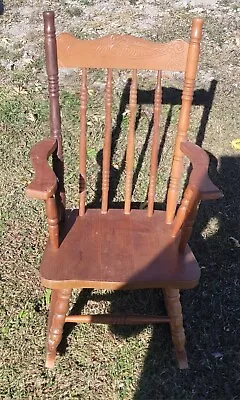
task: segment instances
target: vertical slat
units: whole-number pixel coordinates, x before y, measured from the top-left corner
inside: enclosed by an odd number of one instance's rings
[[[53,168],[58,180],[58,189],[56,195],[56,199],[60,216],[63,216],[65,207],[64,173],[63,155],[62,148],[61,123],[59,101],[58,69],[57,58],[57,50],[55,30],[54,19],[54,12],[43,12],[44,24],[45,47],[46,63],[46,67],[48,79],[48,86],[50,110],[50,128],[51,136],[57,139],[58,144],[57,153],[53,155]]]
[[[85,208],[86,186],[86,127],[87,119],[86,121],[87,109],[87,72],[86,68],[83,68],[82,71],[81,92],[80,97],[80,134],[79,157],[79,172],[80,176],[79,181],[80,196],[79,207],[79,215],[82,216],[85,214]]]
[[[112,95],[112,69],[108,69],[107,72],[106,90],[105,95],[105,123],[104,142],[103,155],[102,178],[102,208],[101,206],[102,213],[106,213],[108,209],[108,203],[109,181],[110,160],[111,154],[111,134],[112,124],[111,117]]]
[[[158,164],[159,139],[160,126],[161,102],[162,98],[161,75],[162,77],[161,71],[158,71],[157,76],[157,82],[155,90],[154,103],[154,118],[153,129],[152,148],[151,155],[150,174],[148,194],[148,217],[152,216],[154,208],[154,204],[156,185],[156,180]]]
[[[172,223],[176,209],[182,170],[183,160],[183,154],[180,149],[181,142],[186,140],[189,125],[190,113],[196,75],[199,55],[203,21],[197,18],[193,20],[187,60],[184,85],[182,97],[182,105],[179,118],[175,147],[168,191],[167,200],[166,223]]]
[[[129,127],[127,143],[126,164],[126,172],[125,195],[125,204],[124,213],[129,215],[131,207],[132,183],[133,174],[134,158],[134,150],[135,128],[135,123],[137,107],[137,70],[133,70],[132,75],[132,80],[130,89],[130,93],[129,106],[130,112]]]

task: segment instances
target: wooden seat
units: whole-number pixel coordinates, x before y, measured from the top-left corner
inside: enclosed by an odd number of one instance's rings
[[[208,155],[200,148],[186,140],[198,60],[203,20],[193,19],[190,42],[178,40],[167,43],[155,43],[128,35],[112,35],[93,40],[80,40],[67,33],[61,34],[55,39],[54,12],[44,12],[45,45],[50,105],[50,127],[51,137],[36,144],[31,151],[31,159],[36,175],[26,190],[27,196],[45,201],[49,232],[49,237],[40,268],[41,279],[44,286],[52,289],[51,303],[49,308],[46,367],[54,366],[57,347],[61,340],[64,322],[129,323],[169,323],[179,368],[187,368],[188,364],[185,349],[185,339],[179,290],[191,288],[197,285],[200,275],[199,267],[188,244],[200,200],[220,198],[221,194],[208,177]],[[62,145],[58,79],[58,66],[66,68],[81,68],[79,173],[79,208],[69,213],[65,208],[64,167]],[[124,289],[155,288],[163,289],[168,316],[130,315],[67,315],[72,288]],[[150,168],[148,187],[147,209],[132,210],[131,203],[133,184],[135,126],[138,96],[137,69],[150,69],[156,72],[156,86],[154,92],[153,119]],[[88,209],[86,202],[87,173],[86,166],[88,73],[90,68],[107,69],[104,113],[105,117],[102,169],[101,209]],[[154,210],[157,177],[162,93],[162,70],[181,71],[185,73],[183,92],[165,211]],[[125,201],[123,209],[109,209],[109,199],[112,129],[111,109],[113,85],[113,68],[132,70],[129,98],[129,125],[126,153]],[[191,161],[192,169],[179,206],[178,201],[184,155]],[[52,155],[53,169],[47,162]]]
[[[89,209],[83,217],[78,217],[69,233],[63,241],[57,253],[48,243],[41,266],[41,278],[44,285],[51,288],[72,287],[84,287],[104,289],[121,289],[171,287],[186,289],[197,285],[200,274],[198,264],[188,246],[185,251],[179,258],[179,240],[174,240],[171,236],[171,226],[165,226],[165,212],[158,211],[150,218],[140,210],[133,210],[130,215],[124,214],[122,210],[111,210],[105,215],[98,210]]]

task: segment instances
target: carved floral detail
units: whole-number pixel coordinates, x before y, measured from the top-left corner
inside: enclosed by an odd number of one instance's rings
[[[174,70],[184,71],[186,63],[188,48],[188,43],[182,40],[177,40],[166,43],[160,43],[154,42],[133,36],[129,35],[120,35],[114,34],[105,36],[101,38],[90,40],[84,40],[78,39],[70,34],[66,33],[62,33],[57,38],[59,66],[66,67],[101,67],[106,68],[110,67],[117,68],[127,68],[128,63],[132,64],[136,61],[136,66],[132,65],[128,68]],[[109,61],[109,67],[107,64]]]

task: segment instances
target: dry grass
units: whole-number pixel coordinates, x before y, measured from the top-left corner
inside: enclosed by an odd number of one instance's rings
[[[239,136],[239,68],[237,64],[239,55],[236,3],[223,4],[214,10],[193,11],[189,8],[171,9],[167,2],[137,2],[110,2],[111,20],[106,25],[107,12],[102,3],[93,1],[51,2],[57,13],[58,30],[68,27],[80,37],[95,36],[113,31],[131,33],[150,38],[167,40],[180,35],[186,37],[191,18],[197,12],[205,18],[205,30],[201,62],[197,88],[205,91],[196,92],[189,135],[217,158],[211,157],[210,175],[223,191],[225,197],[221,201],[202,204],[191,244],[202,268],[202,277],[198,288],[182,293],[190,368],[186,371],[178,371],[167,327],[140,327],[76,326],[69,336],[66,354],[57,360],[55,370],[49,371],[44,368],[45,328],[50,294],[39,286],[38,267],[46,239],[46,223],[42,204],[27,201],[24,195],[24,188],[33,175],[29,159],[30,148],[38,140],[48,135],[48,108],[43,67],[43,56],[40,17],[40,11],[48,6],[48,2],[36,2],[34,10],[29,4],[18,1],[18,6],[5,4],[5,12],[2,17],[4,35],[1,41],[0,97],[1,195],[0,203],[1,281],[1,323],[0,398],[5,399],[96,399],[197,400],[238,399],[240,390],[239,379],[239,248],[240,156],[231,147],[231,140]],[[66,182],[69,208],[77,205],[78,87],[71,84],[76,76],[62,74],[61,86],[66,78],[61,97],[66,168]],[[97,291],[90,293],[86,291],[80,294],[77,305],[85,312],[121,311],[127,307],[133,311],[164,310],[161,293],[157,291],[141,291],[116,293]],[[89,177],[88,202],[93,202],[97,195],[95,180],[99,172],[98,155],[102,148],[103,118],[101,108],[104,74],[91,74],[91,89],[88,134],[88,165]],[[136,134],[136,167],[140,166],[134,193],[134,201],[144,201],[147,185],[149,146],[145,142],[151,116],[151,106],[143,104]],[[172,109],[159,171],[158,202],[164,200],[179,105],[175,104]],[[120,175],[129,115],[124,114],[120,132],[114,131],[117,140],[113,162],[113,177],[117,184],[114,201],[123,200],[124,169]],[[122,91],[129,74],[115,75],[115,95],[113,116],[116,120]],[[164,87],[182,86],[181,76],[174,75],[164,81]],[[166,129],[166,120],[169,116],[170,105],[166,104],[163,109],[162,132]],[[148,87],[142,80],[140,88],[153,89],[153,76],[149,75]],[[79,292],[75,291],[73,301],[78,298]],[[210,97],[214,94],[212,108]],[[166,94],[173,93],[166,88]]]

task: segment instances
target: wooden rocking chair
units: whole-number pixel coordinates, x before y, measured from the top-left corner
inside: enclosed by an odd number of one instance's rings
[[[192,23],[190,42],[179,40],[161,44],[130,36],[111,35],[95,40],[80,40],[67,33],[61,34],[55,39],[54,12],[44,12],[45,45],[50,107],[50,125],[51,137],[43,140],[34,146],[31,152],[31,160],[36,175],[26,190],[27,196],[45,201],[49,232],[49,239],[43,257],[40,270],[42,284],[52,290],[48,324],[46,366],[50,368],[54,366],[57,347],[61,341],[64,323],[69,322],[123,324],[169,323],[174,347],[180,368],[187,368],[188,364],[185,349],[185,338],[179,289],[193,288],[198,284],[200,273],[198,264],[187,243],[191,233],[199,202],[206,199],[216,199],[222,196],[220,191],[213,185],[208,176],[208,156],[201,148],[187,141],[190,112],[198,61],[203,20],[195,18]],[[78,215],[72,227],[68,227],[69,219],[64,217],[65,206],[64,173],[59,102],[58,73],[58,66],[66,68],[82,68],[80,118],[81,131],[80,140],[80,201]],[[159,288],[163,289],[168,316],[125,315],[121,316],[107,315],[67,315],[72,288],[122,289]],[[100,68],[107,69],[105,104],[105,126],[102,171],[102,198],[101,209],[85,209],[86,178],[87,68]],[[131,210],[132,182],[134,158],[134,141],[137,104],[137,69],[157,71],[154,101],[154,116],[148,194],[147,210]],[[108,209],[109,179],[111,140],[112,69],[131,69],[132,73],[129,101],[130,114],[126,158],[125,209]],[[154,207],[159,144],[159,129],[162,97],[161,70],[168,71],[185,71],[184,86],[168,192],[166,211],[155,211]],[[177,211],[177,202],[184,154],[191,160],[192,171],[180,205]],[[47,161],[51,154],[53,161],[53,170]]]

